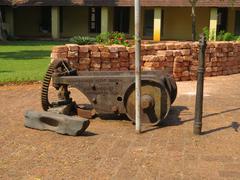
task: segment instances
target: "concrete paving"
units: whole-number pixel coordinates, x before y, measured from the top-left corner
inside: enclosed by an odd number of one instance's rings
[[[179,93],[175,103],[174,103],[169,116],[161,127],[155,127],[147,126],[143,127],[144,132],[140,135],[135,134],[134,127],[128,120],[102,120],[98,118],[91,120],[91,124],[84,136],[76,137],[65,136],[46,131],[40,131],[24,128],[24,112],[28,109],[41,110],[40,105],[40,85],[4,86],[0,88],[0,145],[0,179],[185,179],[240,179],[240,89],[240,74],[230,76],[206,78],[204,98],[203,132],[203,136],[193,136],[193,125],[196,82],[178,82]],[[80,93],[75,92],[80,102],[86,102],[86,98]]]

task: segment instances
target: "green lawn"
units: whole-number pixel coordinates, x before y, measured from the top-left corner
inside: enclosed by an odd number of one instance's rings
[[[10,41],[8,42],[0,42],[0,83],[13,82],[18,82],[35,81],[42,80],[47,68],[50,61],[50,55],[52,46],[63,44],[66,42],[43,41]]]

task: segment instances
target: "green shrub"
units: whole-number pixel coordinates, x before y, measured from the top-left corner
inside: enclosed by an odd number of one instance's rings
[[[205,27],[202,29],[205,36],[207,40],[214,41],[215,40],[214,33],[215,35],[215,30],[212,30],[211,33],[208,27]]]
[[[209,39],[209,28],[205,26],[202,30],[203,30],[203,34],[205,35],[206,39]]]
[[[110,44],[110,40],[109,36],[110,38],[110,33],[108,32],[103,33],[99,34],[96,38],[96,42],[100,44]]]
[[[225,31],[221,30],[223,31],[220,31],[217,35],[217,36],[216,40],[219,41],[223,41],[225,33]]]
[[[220,31],[217,35],[216,40],[219,41],[240,41],[240,40],[239,36],[235,36],[235,35],[229,32],[226,32],[222,30],[223,31]],[[203,32],[207,39],[210,39],[208,40],[213,41],[214,39],[215,30],[213,30],[210,34],[209,29],[208,27],[204,27],[203,30]]]
[[[92,44],[96,43],[96,39],[92,37],[79,36],[75,36],[71,38],[70,37],[70,42],[75,44],[84,45]]]
[[[236,41],[239,41],[240,43],[240,36],[236,36]]]
[[[96,41],[101,44],[111,45],[114,44],[118,44],[126,46],[129,46],[129,43],[127,39],[126,40],[126,35],[124,33],[116,32],[105,32],[107,33],[102,33],[100,34],[96,37]]]
[[[229,32],[221,31],[217,34],[217,41],[235,41],[237,38],[238,37],[233,34]]]
[[[236,37],[234,36],[235,35],[229,32],[226,32],[223,36],[223,41],[232,41],[236,40]]]

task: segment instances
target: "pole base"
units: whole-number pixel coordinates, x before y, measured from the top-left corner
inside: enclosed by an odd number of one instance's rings
[[[138,134],[141,134],[141,130],[136,130],[134,131]]]
[[[195,125],[193,131],[194,134],[197,135],[201,135],[202,133],[202,127],[198,126]]]

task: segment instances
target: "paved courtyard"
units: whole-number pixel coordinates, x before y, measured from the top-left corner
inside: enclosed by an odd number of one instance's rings
[[[207,78],[205,82],[204,107],[203,132],[203,136],[194,136],[192,132],[194,112],[196,82],[178,82],[178,96],[165,123],[160,127],[143,127],[144,132],[140,135],[135,134],[134,127],[128,120],[102,120],[98,118],[91,120],[91,124],[84,136],[76,137],[63,136],[52,132],[28,129],[23,126],[23,114],[28,109],[41,110],[40,103],[40,84],[12,86],[0,86],[0,179],[122,179],[218,179],[240,179],[240,89],[240,74],[222,77]],[[81,94],[80,101],[87,101]]]

